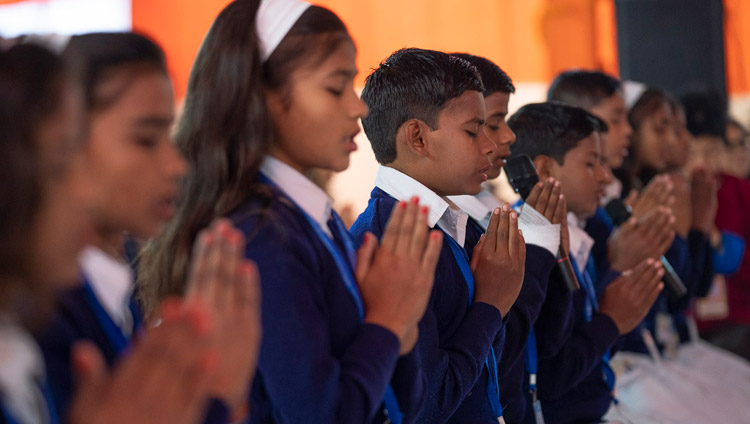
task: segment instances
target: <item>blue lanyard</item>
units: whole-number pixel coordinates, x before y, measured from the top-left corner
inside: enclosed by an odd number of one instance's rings
[[[331,213],[333,224],[331,231],[335,233],[345,249],[346,259],[329,234],[325,233],[319,223],[303,210],[294,200],[287,196],[302,214],[333,258],[340,275],[357,308],[360,322],[364,320],[364,305],[354,277],[354,269],[356,269],[356,249],[349,233],[337,213],[332,209]],[[402,424],[403,417],[394,392],[389,384],[384,397],[384,412],[391,423],[396,424]],[[260,174],[261,180],[283,192],[276,184],[264,175]]]
[[[585,310],[585,321],[590,322],[593,317],[593,311],[598,309],[598,303],[594,286],[588,271],[589,267],[593,267],[593,261],[590,255],[587,262],[587,266],[582,276],[574,259],[570,254],[570,259],[574,270],[586,293]],[[614,372],[609,364],[610,359],[610,353],[606,352],[603,356],[602,371],[605,382],[611,392],[614,388],[615,384],[615,376]]]
[[[86,301],[92,309],[100,326],[104,332],[107,339],[114,350],[119,356],[127,347],[130,340],[123,332],[121,328],[115,323],[97,298],[89,282],[83,277],[83,288]],[[139,330],[142,324],[140,314],[132,301],[130,303],[130,309],[133,322],[133,335]]]
[[[497,361],[494,350],[494,347],[490,347],[490,352],[488,357],[485,362],[489,374],[488,381],[487,392],[493,412],[497,417],[501,417],[503,409],[499,397],[499,388],[497,366]],[[473,275],[470,268],[468,256],[466,252],[447,232],[444,236],[448,241],[456,261],[460,269],[466,284],[469,293],[468,300],[469,306],[472,304],[474,295],[474,282]]]
[[[537,384],[537,379],[538,359],[536,338],[534,329],[532,326],[527,341],[525,360],[525,366],[526,370],[529,375],[529,379],[528,388],[534,398],[536,398]]]

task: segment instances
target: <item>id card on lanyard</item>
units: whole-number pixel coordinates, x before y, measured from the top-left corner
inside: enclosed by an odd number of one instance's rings
[[[538,359],[536,339],[534,328],[532,327],[528,336],[527,343],[525,361],[525,366],[528,376],[528,387],[532,400],[532,405],[536,424],[544,424],[544,419],[540,400],[538,399],[537,388],[537,377]]]
[[[364,307],[360,292],[354,277],[354,271],[356,267],[356,250],[349,234],[339,216],[332,210],[331,214],[333,223],[331,231],[335,232],[346,251],[344,256],[330,236],[324,232],[320,224],[302,209],[288,195],[287,197],[303,215],[334,260],[338,271],[357,308],[360,323],[364,320]],[[386,416],[386,423],[401,424],[403,417],[394,392],[390,384],[386,389],[383,412]],[[262,173],[260,179],[282,192],[284,192]]]
[[[494,347],[491,346],[489,355],[485,362],[489,374],[487,392],[493,412],[498,418],[498,423],[504,423],[502,416],[503,409],[499,399],[499,390],[497,365]],[[460,269],[468,289],[469,307],[472,303],[474,294],[474,280],[470,267],[467,253],[451,236],[446,233],[443,239],[447,239],[455,259]]]

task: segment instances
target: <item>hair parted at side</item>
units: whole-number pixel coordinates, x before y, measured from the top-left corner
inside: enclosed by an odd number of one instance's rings
[[[372,146],[377,161],[382,164],[388,164],[396,159],[395,141],[398,128],[409,119],[419,119],[435,130],[438,115],[451,99],[461,96],[466,91],[484,92],[484,86],[476,68],[463,59],[438,51],[414,48],[406,48],[395,52],[382,62],[379,67],[368,76],[362,94],[362,99],[369,109],[369,115],[362,119],[363,128]]]
[[[474,66],[478,70],[485,88],[483,97],[487,97],[497,92],[508,94],[515,94],[515,88],[510,77],[498,66],[494,63],[486,58],[466,53],[451,53],[451,55],[465,60]]]
[[[569,70],[561,73],[553,80],[548,90],[547,101],[558,101],[585,109],[589,109],[597,106],[603,101],[618,92],[622,92],[622,84],[618,79],[601,71],[581,70]]]
[[[138,284],[140,296],[146,313],[151,313],[166,296],[180,294],[184,291],[193,244],[198,233],[216,218],[228,215],[251,196],[268,196],[267,189],[256,182],[258,170],[273,140],[273,123],[265,102],[265,90],[286,90],[292,73],[304,65],[320,63],[332,53],[343,40],[351,40],[343,23],[334,13],[322,7],[310,6],[300,17],[268,59],[263,63],[255,23],[260,0],[235,0],[226,6],[214,21],[200,48],[191,72],[182,115],[179,121],[175,138],[178,147],[189,163],[190,170],[182,184],[182,192],[177,205],[175,218],[167,224],[162,234],[147,244],[140,257]]]
[[[115,93],[106,97],[102,96],[98,89],[103,82],[113,75],[115,71],[129,67],[133,69],[133,76],[138,75],[141,71],[154,70],[167,75],[167,67],[165,55],[160,47],[153,41],[146,36],[130,32],[104,32],[100,33],[90,33],[72,36],[62,55],[73,61],[80,63],[82,80],[87,109],[92,110],[100,110],[112,105],[125,90],[122,88]]]
[[[564,165],[564,158],[568,151],[576,147],[580,141],[595,132],[600,131],[600,120],[583,109],[557,102],[544,102],[546,103],[529,104],[522,107],[508,120],[508,125],[516,135],[516,141],[511,147],[511,157],[527,154],[532,160],[541,154],[553,158],[559,165]]]

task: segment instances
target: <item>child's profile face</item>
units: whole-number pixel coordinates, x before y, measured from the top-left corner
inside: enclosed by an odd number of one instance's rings
[[[486,124],[484,128],[484,132],[489,139],[496,144],[497,148],[490,156],[491,167],[486,172],[488,179],[495,179],[499,176],[505,163],[505,159],[510,155],[510,146],[514,143],[516,139],[515,135],[506,122],[510,93],[496,92],[484,98],[487,117]]]
[[[66,286],[78,282],[78,253],[90,239],[93,229],[90,211],[92,204],[93,184],[89,159],[85,155],[82,141],[84,114],[81,92],[66,86],[59,109],[45,122],[41,123],[36,139],[38,153],[36,158],[41,164],[41,194],[29,236],[30,243],[32,280],[44,284],[46,288]]]
[[[606,122],[609,128],[608,135],[608,149],[606,153],[609,164],[613,170],[620,167],[628,153],[627,148],[630,144],[633,131],[627,119],[627,108],[622,93],[616,91],[613,95],[604,100],[596,106],[591,108],[589,112],[597,116]]]
[[[602,163],[599,133],[595,132],[578,142],[577,146],[567,152],[564,158],[564,165],[553,162],[551,176],[560,181],[562,191],[566,198],[568,210],[582,218],[593,216],[604,194],[604,189],[607,178],[607,171]]]
[[[355,91],[353,83],[357,72],[355,61],[356,57],[356,49],[351,41],[345,40],[320,64],[315,63],[304,65],[292,72],[288,86],[283,93],[271,92],[267,94],[267,100],[276,130],[276,137],[271,148],[271,153],[300,172],[316,168],[339,172],[348,168],[350,155],[358,148],[353,139],[360,132],[359,119],[367,115],[367,108]]]
[[[433,191],[441,195],[451,195],[478,194],[481,189],[481,183],[487,180],[487,172],[490,167],[488,156],[496,150],[496,146],[483,131],[485,122],[485,104],[482,94],[477,91],[467,91],[460,96],[449,101],[446,107],[438,114],[437,129],[428,132],[424,137],[429,137],[431,159],[434,165],[432,169]]]
[[[158,234],[164,223],[173,218],[180,178],[187,172],[187,164],[170,138],[170,128],[174,117],[172,89],[168,77],[159,70],[141,72],[135,76],[115,75],[101,83],[96,91],[103,92],[125,88],[111,105],[93,114],[90,120],[88,151],[96,183],[94,213],[98,228],[105,228],[109,231],[126,232],[138,237],[149,238]]]
[[[657,171],[665,171],[670,157],[672,155],[671,150],[678,148],[678,142],[673,121],[674,121],[672,111],[668,103],[665,101],[658,105],[653,112],[644,118],[642,123],[636,131],[634,138],[636,156],[636,160],[640,165],[649,167]]]

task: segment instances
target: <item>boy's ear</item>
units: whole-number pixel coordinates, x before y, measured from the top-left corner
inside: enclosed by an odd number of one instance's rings
[[[402,124],[401,131],[404,136],[404,140],[407,148],[415,154],[419,156],[425,156],[429,153],[427,151],[428,145],[425,138],[427,131],[426,124],[418,119],[411,119]]]
[[[535,166],[540,180],[543,181],[550,177],[554,176],[554,168],[557,163],[554,159],[548,156],[544,155],[537,155],[533,160]]]

